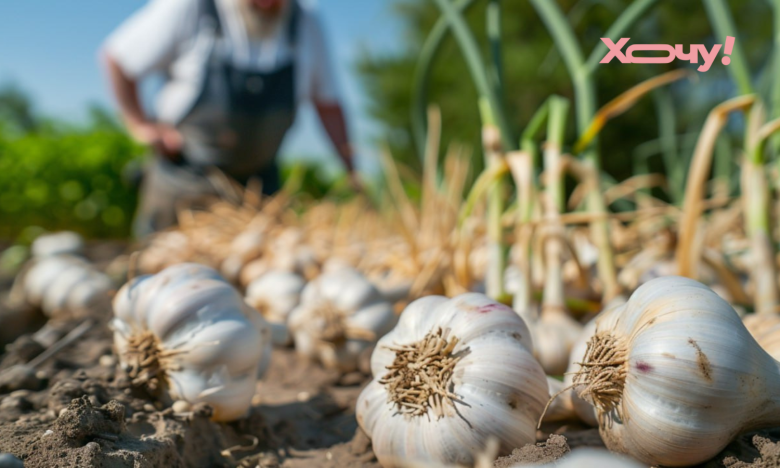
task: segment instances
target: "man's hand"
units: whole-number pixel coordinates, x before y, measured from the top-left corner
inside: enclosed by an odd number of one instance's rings
[[[130,133],[139,142],[153,147],[157,153],[172,161],[176,161],[181,157],[182,141],[182,137],[177,129],[169,125],[151,122],[144,122],[129,126]]]

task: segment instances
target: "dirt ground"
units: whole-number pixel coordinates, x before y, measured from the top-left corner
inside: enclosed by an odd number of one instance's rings
[[[291,349],[275,349],[270,369],[259,384],[249,415],[226,425],[209,421],[210,409],[206,406],[166,408],[131,386],[113,355],[111,334],[107,326],[111,310],[98,311],[92,319],[93,325],[80,339],[34,368],[24,365],[47,349],[33,335],[47,321],[39,312],[9,307],[7,301],[9,281],[0,282],[0,344],[8,343],[0,356],[0,452],[10,453],[23,460],[26,467],[288,467],[379,467],[367,436],[358,428],[354,412],[355,401],[369,377],[359,372],[343,376],[298,358]],[[581,446],[603,446],[597,430],[573,424],[545,426],[538,433],[538,444],[517,448],[510,456],[496,460],[495,467],[551,462]],[[758,468],[780,467],[780,429],[742,435],[719,456],[701,467]],[[77,327],[81,321],[47,322],[45,337],[50,343]],[[116,245],[100,255],[104,259],[116,253]]]

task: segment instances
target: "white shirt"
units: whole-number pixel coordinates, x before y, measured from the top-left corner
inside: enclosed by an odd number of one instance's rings
[[[213,31],[204,31],[200,24],[202,0],[150,0],[150,2],[122,24],[104,43],[104,49],[130,78],[137,80],[156,72],[162,72],[167,79],[155,101],[156,116],[163,122],[176,123],[181,119],[199,93],[210,53],[214,45],[215,37]],[[230,47],[232,59],[236,65],[252,70],[267,72],[289,63],[292,54],[296,69],[296,97],[298,101],[313,100],[324,102],[337,102],[338,92],[321,24],[314,10],[302,2],[297,42],[294,51],[288,41],[286,28],[278,28],[272,36],[261,40],[248,37],[237,2],[242,0],[216,0],[225,39]]]

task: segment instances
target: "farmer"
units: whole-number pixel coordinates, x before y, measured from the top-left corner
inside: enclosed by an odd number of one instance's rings
[[[254,178],[261,181],[264,194],[270,194],[280,189],[280,177],[276,160],[278,150],[295,117],[297,104],[305,99],[311,100],[354,185],[358,185],[344,116],[320,23],[314,11],[297,0],[152,0],[108,37],[103,48],[107,72],[124,121],[133,138],[154,148],[155,157],[147,170],[141,190],[141,201],[134,225],[135,235],[142,236],[175,224],[177,205],[215,193],[212,175],[215,167],[243,184]],[[164,76],[164,82],[156,97],[153,116],[146,114],[139,100],[138,82],[155,72]]]

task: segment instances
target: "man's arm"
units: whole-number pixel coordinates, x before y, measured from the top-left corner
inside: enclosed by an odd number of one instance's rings
[[[146,116],[139,99],[137,82],[126,74],[115,59],[111,57],[110,53],[103,53],[106,72],[110,81],[112,90],[124,122],[129,132],[137,141],[151,146],[160,154],[174,160],[179,155],[182,145],[181,136],[175,128],[150,121]]]
[[[325,130],[346,168],[348,172],[353,173],[354,169],[353,153],[350,144],[346,122],[343,110],[341,106],[338,102],[329,102],[315,101],[314,105]]]

